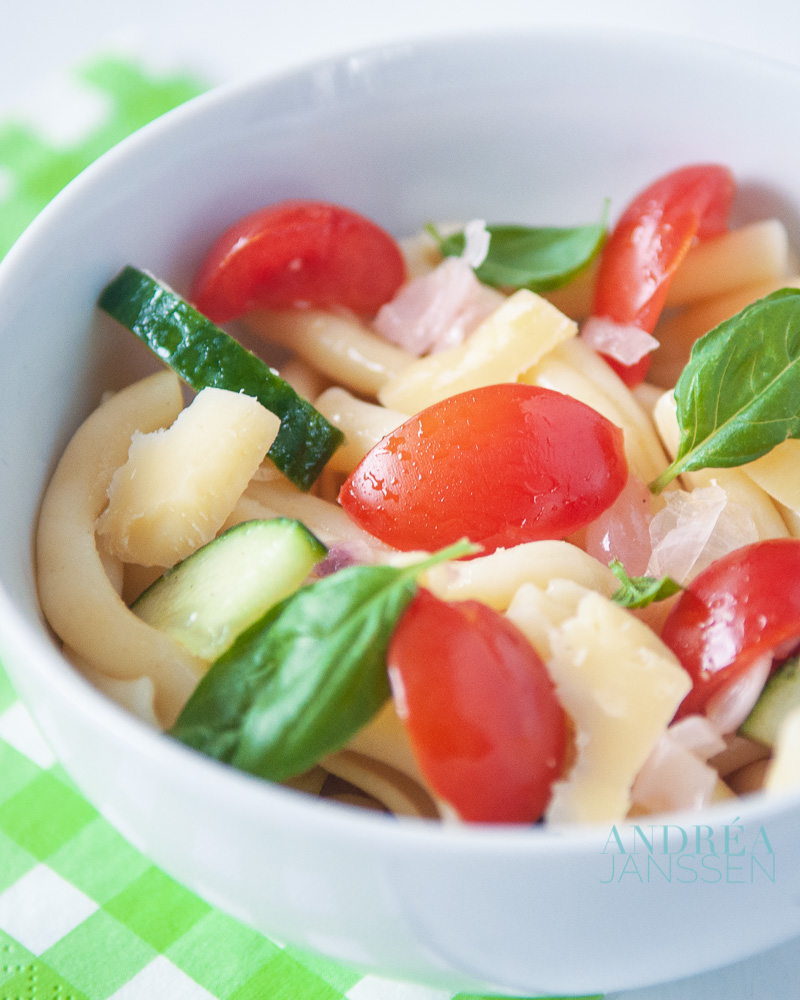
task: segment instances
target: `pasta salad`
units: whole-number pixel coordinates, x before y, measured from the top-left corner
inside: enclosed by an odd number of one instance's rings
[[[165,369],[105,398],[70,440],[44,496],[37,535],[37,578],[42,606],[68,657],[97,687],[155,727],[225,763],[307,792],[401,815],[490,823],[609,822],[797,784],[800,731],[800,440],[795,406],[800,355],[800,277],[792,275],[785,227],[776,219],[729,228],[736,183],[727,167],[700,163],[675,170],[644,188],[607,232],[606,220],[568,228],[485,224],[432,226],[401,244],[370,220],[342,206],[310,201],[281,202],[239,220],[210,248],[186,299],[145,271],[128,266],[102,292],[98,306],[161,357]],[[250,341],[288,355],[278,372],[219,325],[240,324]]]

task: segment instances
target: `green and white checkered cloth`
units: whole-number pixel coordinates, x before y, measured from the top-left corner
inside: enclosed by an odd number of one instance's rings
[[[123,839],[83,797],[54,758],[0,667],[0,1000],[350,1000],[452,1000],[450,992],[382,979],[274,942],[210,906],[165,875]],[[155,77],[130,60],[104,57],[52,86],[45,100],[17,120],[0,126],[0,258],[27,224],[69,180],[111,146],[142,125],[204,89],[188,76]]]

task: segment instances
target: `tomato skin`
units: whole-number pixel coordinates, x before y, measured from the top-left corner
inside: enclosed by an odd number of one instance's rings
[[[567,740],[566,718],[544,664],[523,634],[505,617],[477,600],[448,604],[421,588],[399,622],[389,648],[388,664],[396,701],[421,771],[437,795],[450,803],[464,820],[475,822],[533,823],[541,817],[550,798],[552,785],[564,768]]]
[[[675,271],[694,242],[723,234],[728,228],[727,220],[735,192],[735,182],[728,168],[713,163],[682,167],[660,178],[639,194],[626,208],[602,251],[595,289],[592,314],[622,325],[634,325],[652,334],[664,305],[668,289]],[[646,375],[650,362],[649,354],[633,365],[627,366],[606,355],[606,359],[629,387],[640,383]]]
[[[563,538],[593,520],[614,501],[626,483],[627,469],[621,430],[583,403],[551,390],[518,383],[502,383],[465,392],[441,401],[414,416],[379,442],[348,477],[338,500],[353,521],[384,542],[400,550],[436,549],[466,537],[482,545],[485,553],[531,540]]]
[[[372,221],[347,208],[323,202],[296,200],[277,203],[245,216],[222,234],[212,247],[195,276],[190,296],[197,309],[219,324],[236,318],[255,308],[289,309],[299,306],[346,309],[369,319],[393,296],[405,279],[405,261],[395,240]]]
[[[761,541],[735,550],[707,567],[680,596],[667,618],[661,636],[666,645],[675,653],[692,678],[693,687],[679,708],[677,718],[694,713],[703,714],[710,698],[725,685],[745,672],[755,659],[794,637],[800,638],[800,539],[785,538]]]

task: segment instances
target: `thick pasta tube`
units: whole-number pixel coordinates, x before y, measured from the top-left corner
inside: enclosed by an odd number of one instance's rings
[[[575,398],[596,410],[624,431],[624,446],[627,460],[632,470],[645,483],[657,477],[666,465],[661,448],[649,435],[645,438],[612,399],[590,379],[562,358],[554,350],[521,377],[520,381],[557,391]]]
[[[424,577],[424,584],[437,596],[445,601],[478,600],[500,611],[508,608],[517,590],[526,582],[544,588],[551,579],[569,580],[610,597],[619,586],[619,582],[610,569],[576,546],[564,541],[543,540],[526,543],[507,549],[499,549],[490,555],[463,562],[444,563],[428,570]]]
[[[791,277],[771,279],[754,285],[748,285],[716,298],[705,300],[660,322],[656,331],[661,346],[654,353],[648,377],[654,383],[665,388],[675,385],[689,359],[692,347],[697,340],[719,324],[729,319],[753,302],[783,287],[800,287],[800,276],[795,275]]]
[[[788,273],[788,240],[785,228],[779,220],[767,220],[746,225],[710,240],[703,241],[691,248],[675,273],[667,295],[666,308],[686,306],[732,292],[736,288],[776,279]],[[547,294],[547,298],[561,310],[578,321],[590,315],[597,268],[596,262],[566,287]]]
[[[733,230],[713,239],[703,240],[693,247],[675,274],[670,286],[666,303],[669,308],[679,307],[729,293],[741,287],[781,278],[788,274],[788,237],[785,226],[779,220],[771,219],[756,222]]]
[[[568,363],[595,384],[617,406],[625,421],[625,425],[636,430],[642,450],[647,453],[654,464],[658,464],[662,472],[667,464],[667,459],[653,424],[648,414],[632,393],[601,356],[580,338],[574,338],[561,344],[554,352],[557,356]]]
[[[361,394],[375,396],[381,387],[415,360],[414,356],[389,343],[368,330],[355,320],[315,310],[300,310],[285,312],[273,312],[258,310],[248,314],[245,321],[249,328],[264,340],[289,348],[313,367],[335,381]]]
[[[350,473],[371,449],[387,434],[398,427],[409,417],[405,414],[358,399],[341,387],[330,387],[315,400],[315,408],[345,434],[345,443],[334,453],[327,466],[339,472]]]
[[[109,505],[98,520],[97,529],[111,551],[124,560],[144,566],[172,566],[214,538],[260,464],[278,432],[280,420],[255,399],[244,394],[216,388],[204,388],[168,429],[133,436],[126,462],[114,473],[108,491]]]
[[[57,635],[93,669],[113,678],[132,680],[146,675],[155,685],[155,710],[162,724],[171,725],[207,667],[170,638],[142,621],[126,607],[107,576],[95,540],[95,522],[107,503],[107,492],[114,470],[125,462],[133,431],[146,433],[172,423],[182,407],[180,384],[174,373],[163,372],[129,386],[108,400],[85,420],[65,449],[42,502],[36,544],[39,596],[43,611]]]
[[[271,516],[297,518],[326,545],[338,542],[351,542],[366,543],[372,550],[384,552],[389,551],[385,545],[352,522],[341,507],[315,496],[304,493],[287,482],[261,482],[254,480],[249,485],[242,498],[255,501],[267,510],[274,512]]]
[[[452,395],[500,382],[513,382],[558,344],[577,335],[577,325],[558,311],[546,300],[525,289],[521,289],[512,295],[471,333],[461,345],[418,359],[379,391],[378,398],[383,405],[405,412],[416,413]]]
[[[390,699],[371,721],[351,738],[346,748],[384,763],[407,776],[418,783],[424,785],[424,780],[420,772],[408,739],[405,728],[397,713],[393,700]]]
[[[631,806],[631,787],[637,774],[662,735],[691,685],[691,680],[674,655],[646,625],[599,594],[585,590],[580,597],[572,586],[568,600],[550,600],[547,592],[528,584],[519,589],[507,615],[537,646],[557,687],[558,697],[575,726],[576,762],[564,780],[556,782],[546,816],[550,822],[612,822],[624,818]]]

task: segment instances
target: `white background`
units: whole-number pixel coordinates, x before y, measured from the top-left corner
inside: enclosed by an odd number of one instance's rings
[[[0,115],[34,103],[47,82],[99,50],[128,46],[158,67],[191,69],[211,82],[275,72],[321,57],[387,42],[453,34],[472,34],[518,27],[588,25],[606,28],[638,28],[706,39],[800,65],[800,0],[548,0],[333,0],[222,0],[136,0],[124,4],[111,0],[0,0]],[[800,942],[793,942],[756,959],[688,981],[624,994],[624,1000],[796,1000],[800,978]]]

